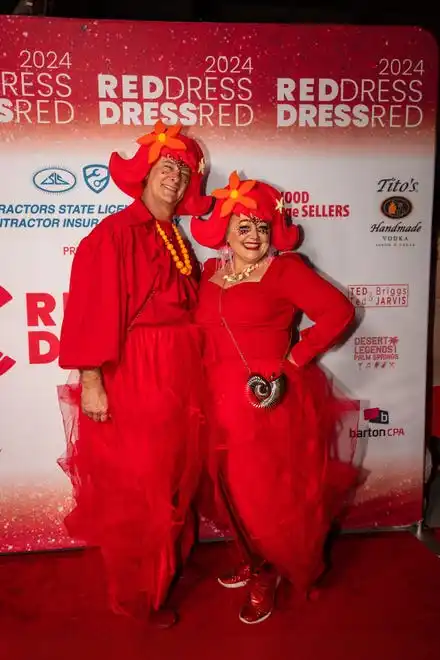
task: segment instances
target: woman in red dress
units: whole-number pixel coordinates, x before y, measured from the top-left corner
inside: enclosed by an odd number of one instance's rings
[[[289,252],[275,257],[274,251],[290,251],[298,241],[298,229],[285,223],[281,193],[265,183],[241,180],[233,173],[226,188],[214,192],[217,202],[209,220],[192,219],[192,233],[199,243],[212,249],[222,249],[223,259],[208,259],[203,270],[196,320],[204,331],[204,362],[209,391],[207,406],[210,447],[209,465],[221,506],[240,548],[242,561],[231,574],[218,580],[226,588],[249,586],[240,617],[244,623],[253,624],[263,621],[272,613],[276,588],[282,576],[292,582],[300,592],[308,593],[323,571],[323,546],[334,519],[341,511],[349,491],[355,484],[358,473],[351,463],[352,451],[344,462],[338,455],[338,436],[343,409],[352,407],[349,401],[336,398],[326,375],[313,361],[334,345],[354,319],[354,308],[343,294],[304,263],[300,256]],[[315,323],[294,343],[295,316],[301,310]]]
[[[199,267],[172,221],[176,214],[206,213],[213,200],[200,194],[204,167],[203,153],[195,141],[179,133],[179,125],[167,128],[159,121],[153,132],[139,139],[139,149],[129,161],[113,153],[109,168],[116,185],[134,200],[126,209],[106,218],[80,243],[72,267],[69,297],[62,328],[59,363],[62,368],[80,370],[80,382],[59,389],[68,441],[67,454],[60,463],[70,477],[74,486],[75,506],[65,521],[69,532],[75,538],[100,547],[106,570],[112,607],[115,612],[146,614],[163,628],[175,623],[176,613],[162,608],[179,564],[186,559],[194,538],[190,506],[198,484],[201,465],[200,433],[201,409],[201,362],[199,330],[192,321],[197,296]]]

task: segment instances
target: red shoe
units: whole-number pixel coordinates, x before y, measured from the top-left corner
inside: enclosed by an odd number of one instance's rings
[[[251,566],[247,564],[242,564],[237,570],[232,573],[218,579],[219,584],[226,588],[231,589],[241,588],[247,585],[251,579],[252,573]]]
[[[275,576],[272,574],[259,573],[253,577],[247,599],[241,610],[239,617],[240,621],[246,624],[251,625],[261,623],[270,617],[274,609],[276,589],[279,585],[281,580],[280,576]]]
[[[148,618],[148,623],[152,626],[161,629],[168,629],[174,626],[178,621],[178,617],[177,612],[171,609],[162,608],[158,610],[151,612]]]

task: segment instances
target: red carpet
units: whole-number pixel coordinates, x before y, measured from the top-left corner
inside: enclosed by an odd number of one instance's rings
[[[279,608],[270,620],[258,626],[246,626],[240,623],[237,616],[244,592],[223,590],[214,580],[214,566],[225,565],[228,557],[222,544],[203,545],[195,554],[191,570],[177,590],[176,598],[180,603],[182,620],[176,628],[166,631],[150,630],[130,620],[117,618],[106,611],[101,568],[97,553],[93,550],[29,556],[7,556],[0,559],[0,660],[162,660],[246,660],[411,660],[437,660],[440,656],[438,629],[440,621],[440,561],[408,533],[397,533],[393,535],[366,537],[345,537],[336,543],[333,554],[334,568],[324,584],[319,599],[312,602],[302,602],[284,591],[280,593]]]

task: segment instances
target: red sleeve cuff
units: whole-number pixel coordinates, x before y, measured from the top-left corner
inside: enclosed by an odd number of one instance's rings
[[[311,361],[315,356],[313,351],[311,351],[307,344],[303,339],[294,346],[290,354],[292,359],[298,368],[303,367]]]

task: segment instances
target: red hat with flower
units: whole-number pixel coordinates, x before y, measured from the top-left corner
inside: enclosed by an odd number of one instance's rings
[[[191,169],[191,179],[183,197],[176,209],[176,213],[182,215],[202,215],[208,212],[212,204],[212,198],[202,194],[202,188],[205,169],[205,159],[201,148],[195,140],[180,133],[182,127],[179,123],[168,127],[161,121],[157,121],[153,131],[136,140],[140,147],[131,159],[125,159],[115,152],[110,156],[109,169],[111,177],[120,190],[131,197],[136,199],[141,197],[145,186],[145,180],[154,164],[162,157],[170,157],[186,164]]]
[[[295,225],[288,225],[283,204],[283,196],[279,191],[266,183],[254,180],[241,181],[236,171],[229,176],[229,183],[224,189],[217,189],[212,192],[213,197],[217,199],[212,213],[208,219],[204,220],[193,217],[191,221],[191,231],[196,241],[203,246],[213,249],[219,249],[225,245],[228,226],[232,214],[239,215],[243,214],[270,223],[271,227],[271,242],[275,249],[281,251],[287,251],[293,249],[299,241],[299,228]]]

